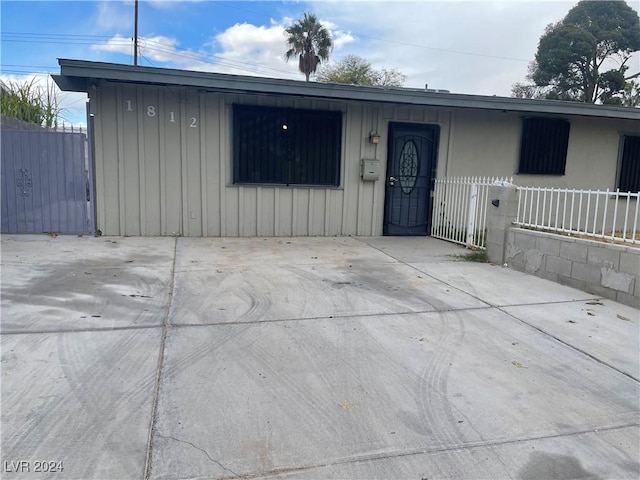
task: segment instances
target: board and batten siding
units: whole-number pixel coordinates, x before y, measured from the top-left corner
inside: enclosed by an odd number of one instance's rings
[[[391,121],[441,124],[439,160],[447,156],[449,112],[419,107],[401,107],[280,97],[215,93],[178,88],[103,83],[90,93],[90,110],[95,122],[97,226],[105,235],[257,236],[302,236],[381,235],[383,227],[388,125]],[[343,111],[341,178],[340,187],[323,187],[263,185],[234,185],[232,177],[232,104],[242,104]],[[379,181],[361,181],[360,164],[362,158],[379,159],[381,175]],[[369,134],[375,130],[382,136],[379,145],[369,143]]]

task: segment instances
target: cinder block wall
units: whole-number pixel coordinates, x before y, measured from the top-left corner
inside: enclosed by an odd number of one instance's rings
[[[504,255],[507,235],[517,215],[518,201],[516,186],[511,185],[509,186],[489,186],[487,210],[487,242],[486,246],[488,259],[491,263],[502,265],[504,262]]]
[[[626,246],[511,227],[507,233],[504,256],[504,261],[509,267],[585,291],[601,297],[608,298],[636,308],[640,308],[640,249]]]

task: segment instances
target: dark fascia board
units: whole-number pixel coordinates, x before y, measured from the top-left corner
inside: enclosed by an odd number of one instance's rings
[[[79,77],[70,77],[59,75],[51,75],[54,81],[62,91],[87,92],[87,80]]]
[[[180,86],[215,92],[262,94],[285,96],[296,96],[330,100],[353,101],[454,108],[477,109],[556,115],[571,115],[640,120],[640,109],[635,108],[560,101],[521,99],[505,97],[429,92],[418,89],[344,85],[278,79],[203,72],[66,59],[58,59],[62,73],[53,77],[58,86],[64,91],[86,92],[90,86],[104,80],[113,82],[155,85]]]

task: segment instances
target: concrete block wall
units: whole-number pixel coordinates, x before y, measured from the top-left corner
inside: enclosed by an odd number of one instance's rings
[[[507,233],[503,262],[511,268],[528,273],[585,291],[599,297],[611,299],[636,308],[640,308],[640,248],[583,239],[511,227]]]
[[[486,246],[488,259],[493,263],[503,264],[505,245],[508,231],[511,227],[512,221],[516,219],[518,205],[517,196],[517,191],[515,186],[491,186],[488,193],[487,216],[487,242]]]
[[[517,214],[518,196],[516,186],[491,186],[489,192],[487,211],[487,257],[491,263],[503,265],[585,291],[600,297],[608,298],[636,308],[640,308],[640,247],[620,245],[513,227]]]

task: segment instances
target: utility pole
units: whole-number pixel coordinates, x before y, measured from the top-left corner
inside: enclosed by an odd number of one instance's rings
[[[133,59],[134,63],[134,67],[138,65],[138,4],[138,0],[135,0],[134,5],[134,55]]]

